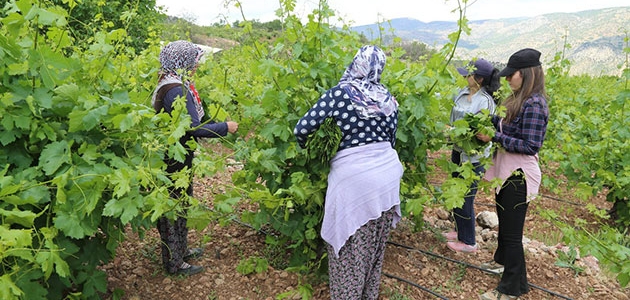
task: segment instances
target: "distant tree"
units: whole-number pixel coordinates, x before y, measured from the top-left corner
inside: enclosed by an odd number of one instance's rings
[[[270,32],[275,31],[281,31],[282,29],[282,22],[277,19],[272,21],[266,22],[261,22],[258,20],[254,20],[250,21],[252,26],[252,28],[266,30]],[[232,27],[237,28],[242,27],[243,22],[238,20],[233,22]]]
[[[185,40],[189,40],[197,33],[199,26],[195,25],[192,20],[188,20],[186,16],[182,17],[175,17],[169,16],[161,24],[163,29],[161,33],[161,39],[164,41],[172,41],[181,39]]]
[[[282,22],[279,20],[277,19],[272,21],[263,23],[262,22],[261,27],[268,30],[269,31],[278,31],[282,30]]]
[[[405,50],[405,54],[401,57],[412,61],[422,61],[427,60],[434,51],[434,50],[428,48],[426,44],[421,42],[415,41],[410,42],[404,42],[400,45],[403,50]]]

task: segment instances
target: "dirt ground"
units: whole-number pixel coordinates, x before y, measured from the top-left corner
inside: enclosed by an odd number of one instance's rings
[[[264,235],[238,222],[233,222],[224,227],[213,223],[201,232],[190,231],[189,242],[191,246],[204,248],[205,254],[192,263],[206,267],[204,272],[190,277],[167,275],[160,263],[159,235],[156,230],[149,231],[143,240],[131,231],[128,235],[128,240],[121,244],[113,261],[103,267],[108,276],[109,300],[114,290],[124,291],[123,299],[185,299],[189,300],[206,299],[234,300],[247,299],[301,299],[297,291],[306,284],[312,285],[313,299],[329,299],[328,288],[326,282],[312,282],[294,273],[270,268],[265,273],[244,275],[236,271],[236,267],[242,259],[254,256],[264,256]],[[496,244],[496,228],[481,233],[480,250],[474,254],[456,253],[447,248],[439,233],[453,227],[452,221],[444,218],[444,210],[428,206],[424,216],[426,229],[420,232],[414,232],[410,220],[403,220],[390,236],[390,242],[387,246],[379,299],[385,300],[456,299],[478,299],[478,295],[496,287],[500,276],[475,268],[491,260]],[[535,286],[519,299],[630,299],[630,289],[621,287],[600,269],[595,259],[588,257],[578,259],[575,264],[585,270],[577,274],[573,269],[556,266],[557,250],[563,248],[560,231],[541,216],[543,210],[554,210],[567,223],[578,217],[590,221],[595,220],[582,205],[573,205],[579,201],[572,199],[569,193],[559,195],[543,190],[543,197],[530,204],[525,226],[525,247],[529,282]],[[232,168],[225,173],[197,182],[195,186],[195,195],[211,204],[213,193],[222,191],[220,187],[229,185]],[[477,196],[475,207],[477,213],[484,211],[494,211],[494,202],[491,196],[482,192]],[[607,209],[611,205],[601,196],[589,200],[598,207]],[[432,181],[439,181],[442,175],[436,174]]]

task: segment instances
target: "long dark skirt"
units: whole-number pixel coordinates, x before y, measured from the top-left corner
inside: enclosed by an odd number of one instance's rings
[[[158,218],[157,228],[160,234],[161,240],[161,251],[164,268],[170,273],[176,273],[183,262],[183,258],[187,250],[187,235],[188,231],[186,218],[180,217],[173,221],[165,217]]]
[[[358,229],[356,233],[349,238],[341,249],[338,257],[335,256],[332,246],[328,245],[329,273],[330,278],[329,283],[331,299],[347,300],[372,299],[377,299],[379,294],[380,281],[386,243],[392,226],[392,222],[396,213],[393,208],[388,211],[384,212],[380,218],[372,220]]]
[[[157,222],[157,228],[161,238],[161,251],[164,268],[170,273],[174,273],[178,271],[183,262],[183,259],[187,251],[187,238],[188,232],[186,214],[185,209],[183,213],[174,220],[171,220],[165,217],[160,217]],[[193,152],[189,152],[186,159],[183,163],[172,160],[167,161],[168,167],[167,172],[172,173],[181,170],[185,167],[192,167]],[[193,196],[193,188],[192,181],[186,190],[174,188],[170,190],[170,196],[175,199],[180,199],[184,196],[184,192],[189,196]]]

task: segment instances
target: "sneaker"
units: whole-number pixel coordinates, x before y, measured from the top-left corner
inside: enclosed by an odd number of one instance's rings
[[[183,258],[184,260],[188,260],[193,259],[200,257],[203,253],[203,250],[200,248],[189,248]]]
[[[183,262],[177,271],[176,274],[180,275],[184,275],[188,276],[196,274],[201,272],[205,269],[204,268],[200,266],[191,265],[185,262]]]
[[[457,241],[458,235],[456,231],[453,231],[449,232],[440,234],[448,241]]]
[[[472,253],[476,252],[478,248],[478,244],[472,245],[468,245],[464,243],[457,241],[450,241],[452,242],[447,242],[447,246],[452,250],[458,252]]]
[[[504,267],[493,260],[488,262],[480,264],[481,269],[482,268],[485,269],[494,273],[500,274],[503,273],[504,269]]]
[[[496,290],[489,291],[484,294],[480,295],[479,299],[482,300],[507,300],[518,299],[518,297],[505,294],[504,294],[500,292],[495,289]]]

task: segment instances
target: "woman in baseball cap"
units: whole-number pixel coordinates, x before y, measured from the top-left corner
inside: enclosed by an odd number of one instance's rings
[[[497,288],[480,296],[481,300],[506,299],[514,299],[529,291],[524,252],[522,244],[524,224],[529,201],[536,197],[541,180],[541,173],[538,161],[538,153],[543,144],[547,127],[549,114],[544,75],[540,60],[541,53],[535,49],[525,48],[514,53],[509,59],[507,65],[499,74],[509,82],[512,93],[502,104],[506,109],[506,115],[503,119],[495,115],[492,120],[496,130],[494,138],[478,133],[477,138],[483,141],[492,141],[500,146],[493,158],[493,164],[485,174],[484,179],[489,180],[497,178],[501,180],[502,186],[496,189],[495,199],[499,223],[498,245],[494,257],[495,262],[504,266],[504,271]]]
[[[485,109],[493,114],[495,110],[495,101],[493,94],[501,87],[498,69],[485,59],[479,58],[468,63],[466,67],[457,68],[458,73],[466,78],[467,86],[461,89],[453,99],[453,105],[450,116],[450,124],[454,125],[456,121],[462,119],[468,114],[475,114]],[[457,252],[472,253],[477,251],[478,247],[476,241],[474,200],[477,190],[477,180],[470,185],[470,191],[464,198],[464,203],[462,207],[452,209],[455,221],[455,230],[441,234],[446,238],[448,248]],[[451,161],[459,166],[468,161],[472,163],[476,174],[481,176],[485,170],[480,160],[491,155],[491,142],[482,153],[468,153],[459,145],[455,142],[451,155]],[[457,178],[461,175],[455,171],[452,176]]]

